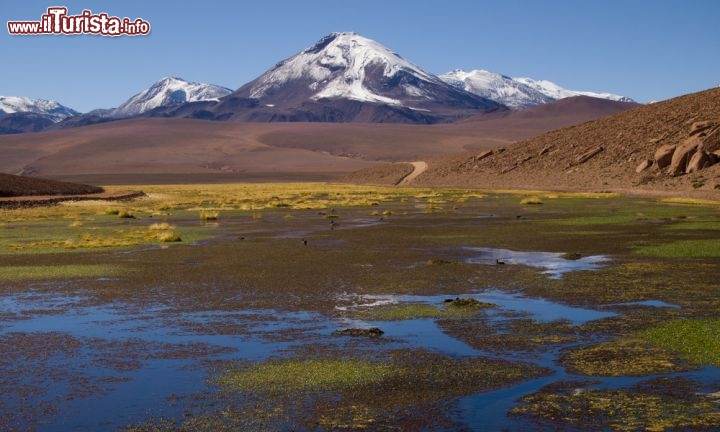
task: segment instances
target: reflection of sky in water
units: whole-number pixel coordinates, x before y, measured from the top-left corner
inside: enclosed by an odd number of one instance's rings
[[[66,333],[79,338],[99,338],[113,341],[140,340],[173,344],[203,343],[232,348],[232,352],[217,353],[206,357],[183,359],[146,359],[139,369],[115,373],[91,362],[81,353],[63,361],[76,362],[88,376],[116,375],[130,380],[112,383],[107,393],[60,402],[58,415],[48,417],[38,430],[48,432],[71,430],[113,430],[122,425],[139,421],[149,416],[173,418],[183,414],[183,401],[175,406],[168,403],[168,396],[212,391],[202,360],[241,360],[260,361],[276,355],[287,355],[287,349],[321,341],[339,346],[356,343],[357,339],[330,335],[339,328],[377,326],[383,330],[388,343],[385,348],[423,348],[454,357],[490,355],[446,334],[432,318],[389,322],[365,321],[330,317],[312,312],[282,312],[270,310],[238,311],[203,311],[178,314],[162,306],[137,312],[123,310],[121,305],[82,308],[83,298],[54,296],[38,293],[0,297],[0,311],[18,317],[4,321],[0,333],[50,331]],[[505,413],[518,397],[535,391],[542,385],[570,377],[555,362],[557,353],[551,352],[532,360],[555,371],[553,376],[532,380],[504,389],[462,398],[456,406],[460,421],[472,429],[497,430],[513,425],[509,430],[521,430],[520,420],[507,418]],[[512,312],[540,321],[568,320],[575,325],[617,315],[612,312],[573,307],[540,298],[532,298],[500,290],[488,290],[459,296],[495,304],[499,307],[483,310],[488,319],[504,321],[516,318]],[[459,295],[370,295],[346,294],[337,298],[337,310],[405,303],[421,303],[443,307],[443,300]],[[288,329],[299,331],[297,337],[277,338],[272,336]],[[664,302],[646,301],[637,304],[659,307],[669,307]],[[224,332],[213,332],[212,324],[230,324]],[[63,398],[64,387],[58,386],[52,393]],[[32,312],[39,309],[60,312],[45,314]],[[601,379],[606,384],[616,383],[611,379]],[[717,377],[719,369],[712,369],[712,376]],[[232,325],[237,325],[237,331],[232,331]]]
[[[75,374],[79,370],[90,379],[112,376],[125,379],[109,384],[108,392],[85,397],[66,398],[67,389],[62,380],[49,390],[49,397],[58,400],[58,413],[44,419],[38,430],[44,432],[62,432],[70,430],[117,430],[120,426],[140,421],[148,416],[171,417],[179,416],[183,409],[182,404],[174,406],[168,403],[169,395],[183,395],[212,390],[212,386],[208,384],[206,370],[199,362],[206,360],[240,360],[261,361],[307,341],[278,339],[271,337],[278,332],[287,329],[298,329],[311,335],[319,333],[330,334],[335,325],[322,315],[306,312],[242,311],[232,312],[208,311],[177,314],[163,307],[152,308],[137,312],[123,311],[121,305],[98,307],[78,307],[83,298],[46,295],[41,293],[0,296],[0,312],[9,315],[0,328],[0,335],[12,333],[56,332],[73,336],[89,344],[71,356],[62,356],[52,360],[67,362],[67,369]],[[187,358],[143,358],[143,353],[138,353],[142,362],[139,368],[119,372],[95,362],[108,352],[85,352],[94,345],[94,340],[120,342],[144,341],[153,344],[173,344],[168,349],[181,348],[190,344],[207,344],[217,347],[227,347],[232,351]],[[237,325],[239,330],[215,334],[206,334],[213,329],[205,324]],[[157,345],[150,345],[150,350],[158,350]],[[48,313],[36,313],[39,309]]]
[[[463,297],[470,297],[479,301],[496,304],[499,308],[491,308],[484,310],[491,316],[497,316],[507,311],[525,313],[535,320],[546,322],[558,320],[567,320],[577,325],[594,320],[614,316],[615,313],[569,306],[543,299],[527,297],[517,293],[511,293],[499,290],[486,290],[480,293],[460,295]],[[335,308],[346,311],[350,307],[371,307],[391,304],[410,303],[417,303],[441,305],[445,299],[458,297],[454,295],[417,296],[409,295],[368,295],[358,296],[346,295],[339,298],[342,304]]]
[[[466,247],[465,250],[480,252],[478,256],[467,258],[466,262],[474,264],[482,264],[495,265],[498,261],[508,264],[517,264],[546,269],[543,273],[554,279],[559,279],[564,273],[573,271],[584,270],[594,270],[602,267],[602,263],[610,260],[606,256],[600,255],[583,257],[576,260],[570,260],[562,258],[563,253],[543,252],[526,252],[504,249],[486,248]]]
[[[645,301],[640,301],[620,303],[605,305],[606,306],[643,306],[659,308],[665,308],[680,309],[680,306],[659,300],[643,300]]]

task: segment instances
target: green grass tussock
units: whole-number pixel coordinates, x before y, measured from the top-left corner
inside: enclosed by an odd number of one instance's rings
[[[643,338],[654,345],[673,351],[689,362],[700,365],[720,366],[720,319],[713,318],[711,319],[677,319],[647,330],[643,334]]]
[[[13,266],[0,266],[0,281],[48,280],[83,278],[114,277],[122,275],[125,271],[121,266],[109,265],[81,264],[73,265],[57,265]]]
[[[292,360],[272,361],[256,364],[237,370],[230,371],[218,379],[218,383],[227,388],[241,392],[262,392],[279,393],[299,391],[308,391],[313,392],[336,389],[337,390],[355,386],[366,385],[382,381],[397,373],[397,369],[390,365],[354,359],[347,360],[331,359],[309,359],[305,360]]]
[[[635,251],[640,254],[655,257],[680,257],[697,258],[720,257],[720,242],[716,239],[699,239],[695,240],[680,240],[662,244],[637,247]]]

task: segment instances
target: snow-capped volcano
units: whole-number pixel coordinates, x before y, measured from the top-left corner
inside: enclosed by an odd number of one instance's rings
[[[273,94],[275,90],[293,80],[309,80],[308,89],[312,94],[310,98],[314,100],[326,98],[342,98],[367,102],[402,105],[401,100],[384,96],[374,89],[373,83],[368,82],[369,74],[374,72],[387,80],[402,71],[424,81],[436,83],[437,79],[378,43],[354,33],[332,33],[297,55],[280,63],[258,79],[250,89],[250,97],[259,99]],[[409,96],[417,96],[422,92],[405,84],[404,89]],[[376,69],[368,72],[368,68]]]
[[[448,110],[470,110],[480,112],[495,109],[505,109],[502,105],[449,85],[434,75],[423,70],[377,42],[354,33],[332,33],[298,54],[279,63],[256,79],[245,85],[221,103],[216,111],[220,112],[227,108],[254,104],[269,115],[290,110],[294,113],[312,111],[316,113],[322,105],[333,112],[332,116],[340,121],[352,121],[358,113],[347,112],[351,110],[367,112],[368,107],[358,104],[372,104],[375,108],[383,106],[387,115],[390,108],[407,114],[411,111],[426,113],[427,117],[437,117],[436,122],[450,114]]]
[[[16,113],[30,113],[39,114],[49,119],[54,122],[58,122],[68,117],[79,115],[79,113],[53,100],[35,99],[17,96],[0,96],[0,115]]]
[[[443,81],[472,93],[500,102],[512,108],[520,109],[538,105],[573,96],[586,96],[624,102],[634,102],[632,99],[614,94],[567,90],[552,82],[544,80],[535,80],[531,78],[514,78],[483,70],[475,70],[468,72],[461,70],[455,70],[439,76]]]
[[[118,118],[138,115],[159,107],[178,105],[188,102],[209,101],[215,101],[233,92],[229,89],[212,84],[188,82],[180,78],[172,77],[166,77],[155,83],[150,87],[135,95],[117,108],[110,110],[109,116]]]

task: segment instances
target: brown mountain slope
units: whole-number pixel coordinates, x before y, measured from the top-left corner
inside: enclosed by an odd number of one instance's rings
[[[30,177],[18,176],[8,174],[0,173],[0,197],[11,197],[33,195],[73,195],[99,193],[104,189],[94,186],[63,182],[43,179]]]
[[[653,167],[637,173],[635,168],[646,159],[652,160],[657,149],[664,145],[677,145],[687,139],[694,123],[708,120],[720,122],[720,88],[716,88],[637,108],[582,124],[550,132],[517,144],[505,150],[480,159],[478,152],[430,161],[430,169],[416,180],[415,185],[468,186],[482,188],[506,188],[578,190],[671,191],[679,192],[704,191],[706,195],[720,195],[716,187],[720,182],[720,165],[715,165],[698,172],[674,177]]]
[[[218,180],[239,180],[252,178],[295,179],[325,179],[375,165],[380,161],[407,161],[460,153],[477,149],[511,145],[515,141],[537,135],[557,127],[573,124],[613,111],[626,109],[633,105],[607,101],[589,102],[577,98],[528,110],[474,119],[459,124],[425,125],[338,123],[241,123],[186,119],[156,118],[126,120],[68,129],[10,136],[0,136],[0,171],[102,183],[112,182],[125,183],[155,181],[204,181],[213,176]]]

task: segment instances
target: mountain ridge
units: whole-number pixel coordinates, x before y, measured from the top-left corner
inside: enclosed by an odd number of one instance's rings
[[[586,96],[623,102],[633,103],[634,101],[628,97],[607,93],[601,93],[585,91],[568,90],[550,81],[544,80],[537,80],[525,77],[515,78],[481,69],[477,69],[467,72],[461,69],[456,69],[438,76],[439,78],[452,85],[478,95],[500,102],[514,109],[523,109],[574,96]]]
[[[177,77],[166,77],[137,93],[115,108],[94,110],[82,115],[74,111],[52,118],[52,124],[44,118],[21,112],[28,104],[16,104],[12,117],[0,111],[0,134],[18,133],[71,128],[135,117],[173,117],[223,121],[276,122],[347,122],[428,124],[457,122],[481,114],[503,112],[509,108],[522,109],[577,95],[585,95],[629,102],[625,97],[610,94],[567,90],[549,81],[510,77],[482,70],[467,72],[458,69],[442,75],[435,75],[408,61],[392,50],[373,40],[353,32],[334,32],[322,38],[307,48],[279,62],[258,77],[235,90],[213,84],[189,82]]]
[[[53,100],[43,99],[37,99],[21,96],[0,96],[0,118],[8,114],[23,113],[32,113],[42,115],[55,123],[63,120],[68,117],[79,115],[80,113]]]
[[[116,108],[110,110],[104,115],[115,118],[125,118],[143,114],[158,108],[180,105],[184,103],[211,101],[216,101],[220,98],[231,94],[233,90],[220,86],[207,83],[190,82],[178,77],[165,77],[135,95]]]

